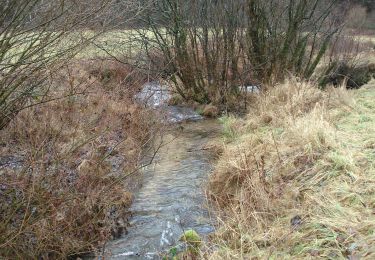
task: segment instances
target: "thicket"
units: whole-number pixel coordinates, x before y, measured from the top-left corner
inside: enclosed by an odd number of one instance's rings
[[[132,98],[137,90],[124,78],[131,74],[131,70],[120,64],[107,62],[100,65],[100,61],[89,62],[75,61],[48,79],[54,87],[49,93],[50,97],[68,96],[67,98],[52,100],[45,103],[23,109],[0,133],[0,234],[0,257],[12,259],[65,259],[98,250],[102,246],[110,239],[121,235],[127,227],[128,210],[133,198],[127,183],[138,173],[143,152],[154,147],[152,143],[153,137],[156,132],[156,124],[151,112],[136,104]],[[79,94],[70,96],[72,86]],[[110,76],[103,79],[103,74]]]
[[[49,88],[47,81],[49,75],[55,71],[60,69],[64,61],[72,57],[76,52],[82,48],[87,40],[83,35],[73,31],[85,27],[92,22],[93,15],[104,9],[108,1],[104,1],[92,6],[84,12],[78,13],[73,2],[33,0],[13,0],[11,1],[1,1],[0,6],[0,129],[4,128],[23,108],[45,102],[45,96]]]
[[[341,28],[343,13],[345,9],[337,0],[317,0],[313,1],[301,0],[269,1],[252,0],[232,1],[199,1],[161,0],[151,2],[150,6],[144,11],[143,22],[146,26],[145,31],[139,30],[143,42],[147,42],[146,49],[152,57],[158,56],[164,59],[163,68],[174,82],[177,91],[184,99],[191,99],[200,103],[214,103],[224,106],[231,106],[232,98],[239,95],[241,86],[258,85],[280,81],[290,74],[297,75],[304,78],[310,78],[327,50],[330,43],[334,36]]]
[[[130,191],[126,181],[138,172],[140,160],[147,147],[153,147],[151,143],[156,124],[151,117],[151,113],[135,103],[133,97],[144,79],[129,67],[113,62],[75,60],[75,54],[84,51],[86,46],[102,32],[103,22],[110,21],[109,10],[114,7],[111,1],[78,1],[13,0],[0,2],[0,259],[65,259],[96,250],[109,239],[122,234],[127,224],[128,208],[132,199]],[[87,30],[95,26],[95,31]]]

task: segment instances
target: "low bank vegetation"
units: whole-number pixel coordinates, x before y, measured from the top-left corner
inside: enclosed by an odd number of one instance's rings
[[[134,96],[144,82],[144,76],[129,66],[108,59],[104,61],[90,55],[91,60],[78,60],[90,41],[94,41],[118,17],[125,19],[134,15],[130,10],[138,10],[128,1],[120,3],[110,0],[99,1],[41,0],[14,0],[0,2],[0,210],[0,259],[65,259],[96,250],[111,238],[121,235],[126,227],[129,207],[132,199],[130,178],[138,172],[143,151],[150,146],[158,127],[150,111],[134,102]],[[130,16],[124,15],[125,10]]]
[[[224,146],[224,151],[210,180],[209,189],[211,197],[223,211],[219,227],[213,239],[216,249],[208,258],[213,259],[288,258],[336,258],[343,259],[361,257],[369,259],[375,257],[374,242],[375,219],[373,210],[375,193],[374,145],[375,137],[373,132],[375,119],[374,109],[375,85],[368,85],[362,89],[352,92],[343,88],[329,89],[321,91],[315,84],[294,79],[289,79],[285,83],[275,86],[257,100],[246,118],[226,121],[237,126],[233,128],[229,126],[231,139]]]
[[[128,181],[132,174],[137,172],[142,154],[151,143],[157,128],[151,113],[134,102],[132,98],[134,90],[128,81],[123,81],[125,75],[130,75],[129,70],[122,65],[107,62],[101,66],[99,61],[92,62],[74,62],[48,80],[53,86],[53,92],[48,92],[51,97],[67,96],[74,89],[74,95],[24,109],[1,131],[0,166],[0,257],[12,259],[32,259],[38,257],[45,259],[62,259],[96,250],[111,238],[119,236],[126,229],[129,207],[132,201],[131,188]]]

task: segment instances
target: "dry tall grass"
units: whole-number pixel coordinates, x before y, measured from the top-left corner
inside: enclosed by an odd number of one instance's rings
[[[275,87],[258,99],[247,118],[236,130],[236,138],[224,147],[224,152],[209,183],[209,192],[223,210],[220,221],[221,226],[216,233],[213,240],[216,250],[207,258],[214,259],[261,259],[265,258],[280,259],[321,258],[351,258],[362,257],[370,259],[375,257],[375,216],[374,211],[375,185],[374,145],[375,139],[375,84],[357,91],[353,99],[352,92],[342,89],[331,89],[324,92],[320,90],[313,84],[291,79],[285,83]]]
[[[71,97],[56,100],[24,110],[0,134],[1,141],[0,152],[0,258],[19,259],[63,259],[94,250],[110,238],[119,235],[126,227],[128,214],[127,210],[131,202],[131,193],[126,190],[126,176],[137,170],[143,149],[150,141],[156,130],[151,113],[140,107],[130,98],[138,85],[132,86],[125,77],[130,74],[126,67],[110,63],[94,66],[90,63],[80,63],[73,64],[50,78],[51,90],[49,97],[59,97],[74,93]]]

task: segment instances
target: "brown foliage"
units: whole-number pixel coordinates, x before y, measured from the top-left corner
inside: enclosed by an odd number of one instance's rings
[[[45,259],[64,258],[93,250],[112,237],[119,235],[126,227],[128,213],[127,209],[131,202],[131,194],[126,190],[124,181],[130,173],[136,172],[143,148],[148,144],[153,133],[154,127],[151,113],[138,106],[130,97],[135,90],[126,79],[129,69],[115,64],[100,64],[106,70],[95,70],[94,77],[92,68],[89,64],[80,62],[72,64],[50,79],[51,84],[57,87],[49,94],[49,98],[73,94],[68,97],[23,110],[1,133],[0,166],[0,234],[0,256],[6,258],[17,258],[21,259],[41,257]],[[108,72],[111,76],[103,80],[101,75]]]

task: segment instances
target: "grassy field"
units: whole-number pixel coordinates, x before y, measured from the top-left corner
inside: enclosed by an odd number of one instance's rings
[[[44,55],[49,56],[57,56],[64,52],[72,51],[76,52],[75,59],[107,58],[113,56],[118,58],[129,57],[133,57],[141,52],[145,50],[146,45],[150,48],[152,46],[157,47],[155,36],[151,30],[139,29],[141,30],[130,29],[118,30],[96,32],[91,30],[70,32],[71,33],[60,33],[64,36],[58,37],[59,33],[48,33],[38,32],[22,34],[15,39],[14,50],[9,51],[6,58],[15,61],[24,51],[31,46],[43,45],[44,43],[34,38],[42,38],[48,35],[51,37],[56,37],[56,41],[51,44],[46,50]],[[375,37],[371,35],[351,35],[348,31],[343,38],[364,44],[375,45]],[[173,42],[173,35],[167,35],[167,30],[161,29],[159,32],[167,42]],[[210,35],[213,33],[210,30]]]
[[[217,249],[207,257],[211,259],[310,259],[314,258],[335,259],[374,259],[375,255],[375,131],[375,80],[359,90],[332,89],[325,92],[320,91],[312,84],[299,82],[293,79],[273,89],[257,101],[246,119],[224,119],[225,137],[224,152],[210,181],[209,190],[212,197],[222,209],[221,225],[214,237],[213,242]]]

